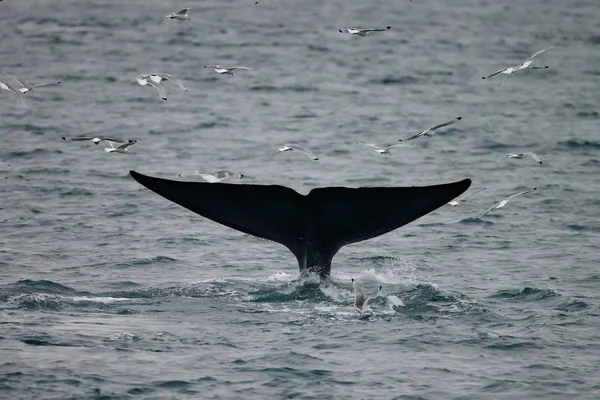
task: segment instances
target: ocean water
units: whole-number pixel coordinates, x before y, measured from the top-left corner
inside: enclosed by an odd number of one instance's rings
[[[8,0],[0,3],[0,68],[32,83],[59,80],[60,86],[37,89],[24,97],[30,113],[7,91],[0,92],[1,161],[0,167],[0,397],[14,399],[183,399],[187,398],[414,399],[600,399],[600,277],[598,250],[600,243],[600,8],[597,1],[425,0],[421,1],[309,0],[210,0],[181,3],[158,1]],[[437,184],[472,178],[472,189],[488,188],[457,207],[446,206],[390,234],[342,248],[332,262],[332,280],[300,279],[295,258],[283,246],[237,232],[196,215],[146,190],[129,176],[128,170],[174,179],[183,171],[226,169],[245,174],[244,183],[287,185],[302,193],[321,186],[404,186]],[[383,157],[356,142],[389,144],[459,115],[462,122]],[[63,142],[60,137],[91,133],[136,139],[130,155],[108,154],[90,142]],[[498,87],[499,79],[481,80],[482,76],[524,60],[539,49],[561,43],[535,60],[550,69],[519,72]],[[153,90],[135,83],[138,72],[168,72],[185,83],[189,93],[167,83],[166,103]],[[373,302],[371,318],[361,320],[353,310],[352,277],[369,291],[383,285],[383,295]],[[392,30],[364,38],[337,32],[342,27],[391,25]],[[320,158],[316,163],[299,153],[277,153],[278,146],[292,142],[310,147]],[[245,65],[254,69],[224,77],[202,67],[207,64]],[[538,189],[479,219],[475,217],[506,196],[534,187]],[[543,159],[542,167],[530,159],[502,161],[507,152],[535,151]],[[170,21],[162,16],[192,5],[191,21]]]

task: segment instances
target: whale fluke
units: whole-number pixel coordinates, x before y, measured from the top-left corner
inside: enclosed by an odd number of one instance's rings
[[[248,234],[283,244],[296,256],[301,273],[316,272],[323,278],[330,274],[331,260],[341,247],[379,236],[398,228],[442,206],[467,190],[471,183],[469,179],[447,184],[418,187],[365,187],[361,188],[329,187],[312,189],[308,195],[302,195],[290,188],[276,185],[264,185],[188,182],[176,181],[151,177],[130,170],[131,176],[142,185],[171,201],[218,223]]]

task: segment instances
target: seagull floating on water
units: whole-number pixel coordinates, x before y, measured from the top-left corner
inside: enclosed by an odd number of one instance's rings
[[[380,295],[382,290],[382,285],[374,292],[366,296],[363,293],[357,281],[352,278],[353,285],[355,298],[354,303],[354,309],[359,313],[360,317],[370,314],[372,310],[369,308],[368,304],[374,299]]]
[[[535,153],[531,152],[527,152],[525,153],[510,153],[503,158],[504,161],[507,158],[523,159],[526,155],[530,156],[537,162],[542,166],[542,162],[540,158]]]
[[[388,26],[384,28],[369,28],[365,29],[357,28],[349,28],[339,29],[340,34],[341,33],[348,33],[364,37],[369,35],[370,32],[374,32],[387,31],[391,29],[391,26]]]
[[[533,59],[540,54],[557,46],[558,46],[558,42],[557,44],[539,51],[534,54],[521,64],[517,65],[517,66],[505,68],[497,71],[487,76],[482,77],[482,79],[488,79],[499,74],[504,74],[508,75],[497,85],[499,86],[514,73],[520,70],[527,69],[545,69],[550,67],[545,65],[544,67],[538,66],[532,66]]]
[[[179,20],[191,20],[188,14],[188,11],[194,10],[192,9],[194,8],[190,7],[189,8],[185,8],[175,13],[171,13],[165,16],[165,18],[167,18]]]
[[[210,183],[216,183],[224,180],[229,178],[233,178],[242,179],[244,175],[242,174],[233,173],[227,170],[218,170],[215,174],[203,173],[198,170],[193,171],[179,174],[180,177],[184,177],[192,175],[196,175],[200,176],[205,180]]]
[[[465,200],[466,198],[472,195],[480,192],[484,190],[486,190],[486,188],[482,188],[466,194],[460,198],[458,199],[453,200],[447,203],[448,204],[452,206],[456,206],[460,204],[460,202],[466,201]]]
[[[251,70],[252,68],[247,67],[243,66],[227,67],[220,65],[207,65],[203,67],[206,68],[214,68],[214,71],[220,74],[226,74],[232,76],[234,75],[232,71],[239,70]]]
[[[31,85],[22,83],[13,76],[3,70],[0,70],[3,74],[9,77],[21,86],[22,87],[17,90],[23,94],[33,91],[34,88],[42,87],[60,85],[61,81],[36,84]]]
[[[454,119],[435,126],[422,131],[408,138],[404,139],[399,139],[399,141],[410,141],[422,136],[425,136],[432,137],[435,135],[435,131],[443,127],[445,127],[454,124],[458,122],[462,119],[462,117],[458,117]]]
[[[285,144],[285,145],[279,148],[278,150],[279,152],[292,151],[297,151],[302,153],[306,155],[312,159],[313,160],[318,160],[318,156],[317,158],[308,148],[301,146],[293,144]]]
[[[534,189],[531,189],[514,194],[502,200],[491,207],[479,216],[476,218],[479,219],[481,218],[490,212],[491,210],[501,208],[505,206],[510,200],[518,196],[520,196],[534,191],[538,189],[536,188],[532,188]]]
[[[385,147],[380,147],[374,144],[370,143],[364,143],[360,142],[357,144],[367,146],[373,148],[373,150],[380,154],[390,154],[390,150],[393,148],[398,147],[406,147],[411,145],[405,144],[397,144]]]

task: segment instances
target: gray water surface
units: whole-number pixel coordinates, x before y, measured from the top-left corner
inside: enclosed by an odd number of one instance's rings
[[[319,0],[193,1],[183,4],[159,1],[5,1],[0,4],[0,68],[32,83],[61,79],[61,86],[42,88],[24,96],[31,113],[19,105],[13,93],[0,92],[0,161],[0,201],[0,394],[10,399],[332,398],[397,399],[600,398],[600,333],[598,249],[600,242],[600,136],[600,8],[597,1]],[[171,203],[137,184],[128,170],[173,179],[183,171],[225,169],[244,174],[243,183],[288,185],[303,194],[322,186],[405,186],[437,184],[472,178],[472,189],[488,188],[457,207],[446,206],[392,233],[343,248],[333,260],[331,281],[299,280],[297,262],[287,248],[221,226]],[[462,122],[383,157],[356,142],[386,145],[459,115]],[[90,142],[64,142],[59,138],[93,133],[139,140],[129,155],[108,154]],[[136,84],[138,72],[169,72],[187,85],[188,93],[166,83],[169,99],[164,103],[153,89]],[[535,60],[550,69],[518,72],[503,84],[480,77],[523,61],[538,50],[561,42]],[[374,316],[362,321],[353,309],[352,277],[369,291],[382,284],[384,295],[373,301]],[[366,38],[338,33],[340,27],[390,25],[392,30]],[[475,217],[506,196],[534,187],[538,189],[479,219]],[[201,66],[208,64],[245,65],[254,69],[225,77]],[[308,146],[320,159],[314,162],[298,152],[277,153],[285,142]],[[501,161],[508,152],[535,151],[545,163],[541,166],[530,159]],[[162,16],[192,5],[191,21],[170,21]]]

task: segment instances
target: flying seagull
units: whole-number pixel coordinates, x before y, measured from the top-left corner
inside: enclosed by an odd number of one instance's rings
[[[2,161],[0,161],[0,165],[10,166],[10,164]]]
[[[68,141],[91,141],[97,145],[101,142],[106,142],[110,147],[105,148],[105,151],[110,153],[114,152],[121,153],[129,153],[127,147],[133,144],[137,143],[137,140],[125,140],[106,137],[100,136],[81,136],[77,137],[62,137],[63,140]]]
[[[149,79],[155,83],[161,84],[165,81],[170,81],[184,91],[188,91],[180,81],[173,79],[171,74],[165,73],[142,73],[137,76],[141,79],[145,79],[145,80]]]
[[[506,77],[497,85],[499,86],[509,77],[514,73],[520,70],[527,69],[545,69],[550,67],[545,65],[544,67],[538,66],[532,66],[533,59],[540,54],[557,46],[558,46],[558,42],[557,44],[539,51],[534,54],[521,64],[517,65],[517,66],[501,69],[487,76],[482,77],[482,79],[488,79],[495,76],[499,74],[506,74]]]
[[[397,147],[406,147],[410,145],[406,144],[398,144],[385,147],[380,147],[374,144],[370,143],[364,143],[360,142],[357,144],[367,146],[373,148],[373,150],[380,154],[390,154],[390,149]]]
[[[466,194],[460,198],[459,199],[455,199],[447,203],[448,204],[452,206],[456,206],[460,204],[460,202],[466,201],[465,200],[466,198],[476,193],[477,193],[487,189],[486,188],[482,188]]]
[[[192,175],[196,175],[200,176],[205,180],[210,183],[216,183],[224,180],[230,178],[234,178],[241,179],[245,175],[241,174],[233,173],[229,171],[225,170],[220,170],[213,174],[203,173],[198,170],[193,171],[179,174],[180,177],[184,177]]]
[[[220,74],[225,74],[233,76],[233,71],[238,70],[251,70],[251,68],[243,66],[227,67],[220,65],[207,65],[203,67],[206,68],[214,68],[214,71]]]
[[[370,28],[366,29],[356,28],[349,28],[339,29],[340,34],[341,33],[348,33],[360,36],[369,36],[369,32],[372,32],[387,31],[391,29],[391,26],[388,26],[384,28]]]
[[[369,302],[370,302],[381,294],[382,286],[381,286],[374,292],[366,296],[363,293],[357,281],[352,278],[352,283],[353,283],[355,299],[354,302],[354,309],[359,313],[360,317],[370,314],[372,310],[368,306]]]
[[[501,208],[505,206],[510,200],[518,196],[520,196],[534,191],[538,189],[536,188],[532,188],[534,189],[531,189],[514,194],[502,200],[491,207],[479,216],[476,218],[479,219],[481,218],[490,212],[491,210]]]
[[[301,146],[300,146],[293,144],[285,144],[285,145],[279,148],[278,150],[279,152],[292,151],[297,151],[302,153],[306,155],[312,159],[313,160],[318,160],[318,156],[317,158],[308,148]]]
[[[50,86],[58,85],[62,82],[60,81],[43,83],[31,85],[22,83],[13,76],[3,70],[0,70],[3,74],[9,77],[21,86],[22,87],[17,90],[23,94],[25,94],[31,91],[33,91],[34,88]]]
[[[425,136],[432,137],[435,135],[435,131],[443,127],[445,127],[454,124],[458,122],[462,119],[462,117],[458,117],[454,119],[435,126],[422,131],[408,138],[404,139],[399,139],[399,141],[410,141],[422,136]]]
[[[162,99],[166,101],[167,99],[166,90],[165,88],[160,82],[161,79],[157,82],[151,78],[149,74],[138,74],[137,81],[139,85],[144,86],[149,86],[153,87],[157,90],[159,95]]]
[[[102,141],[107,141],[120,143],[124,143],[125,141],[121,139],[118,139],[101,136],[80,136],[76,137],[62,137],[63,140],[68,141],[91,141],[97,145]]]
[[[194,10],[192,9],[194,8],[190,7],[189,8],[185,8],[181,10],[176,13],[171,13],[165,16],[165,18],[167,18],[179,20],[191,20],[188,14],[188,11]]]
[[[528,152],[524,153],[510,153],[503,158],[504,161],[507,158],[523,159],[526,155],[530,156],[537,162],[541,165],[542,163],[541,159],[535,153],[531,152]]]
[[[114,153],[131,154],[128,148],[127,147],[136,143],[137,143],[137,140],[131,139],[125,142],[114,141],[112,140],[103,139],[110,147],[105,148],[104,150],[108,153]]]
[[[32,112],[25,103],[25,102],[22,97],[22,93],[14,88],[12,85],[0,81],[0,89],[8,91],[16,95],[18,100],[20,104],[30,112]]]

